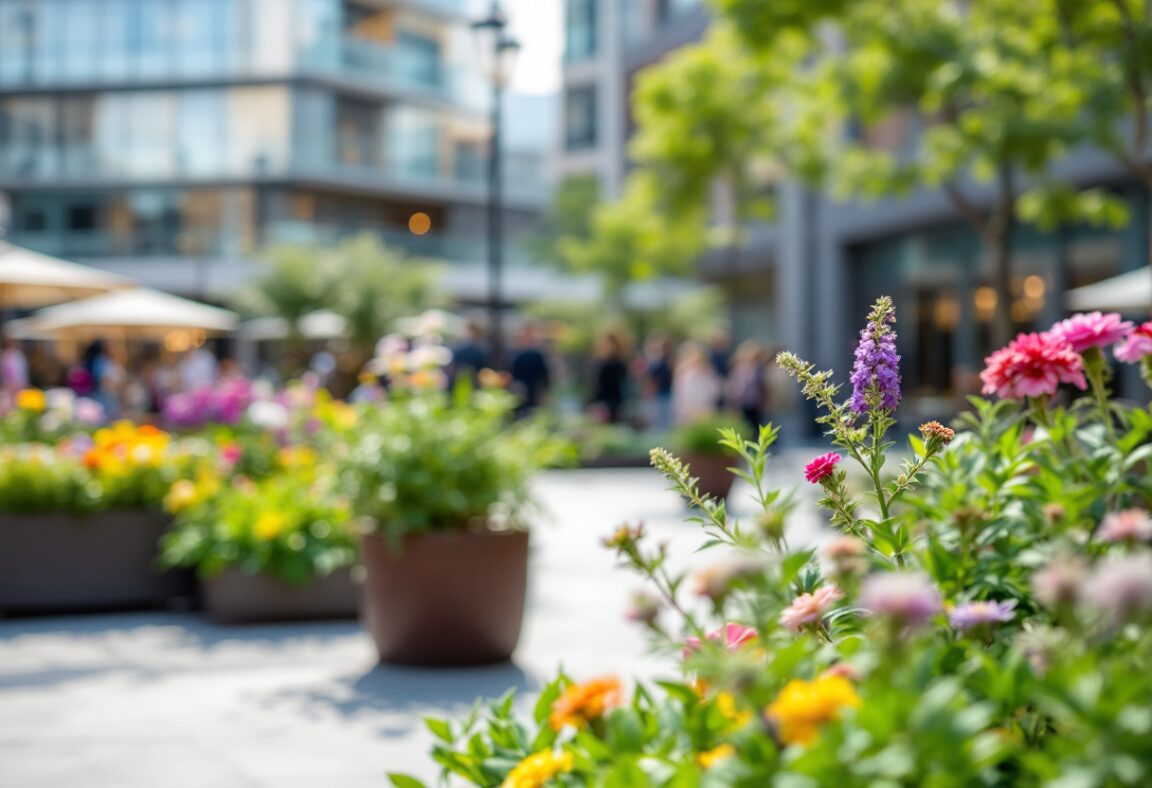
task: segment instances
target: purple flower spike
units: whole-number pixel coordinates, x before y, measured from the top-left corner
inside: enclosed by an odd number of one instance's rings
[[[978,601],[961,603],[953,608],[949,614],[949,619],[952,626],[962,632],[984,625],[1003,623],[1010,621],[1015,617],[1016,600],[1007,600],[1002,602],[996,601]]]
[[[868,324],[861,330],[860,341],[855,352],[855,360],[851,377],[853,389],[850,406],[854,413],[864,413],[876,408],[891,413],[897,408],[901,398],[899,365],[900,357],[896,351],[896,335],[892,328],[895,321],[894,305],[889,297],[883,297],[877,300],[868,318]]]

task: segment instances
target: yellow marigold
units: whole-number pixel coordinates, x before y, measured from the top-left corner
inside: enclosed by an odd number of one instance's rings
[[[513,768],[502,784],[503,788],[540,788],[545,785],[558,774],[571,771],[573,767],[573,755],[569,752],[554,753],[550,751],[541,751],[528,756]]]
[[[197,487],[190,479],[180,479],[170,487],[164,501],[164,505],[167,511],[174,514],[183,511],[198,502],[199,494]]]
[[[841,675],[824,675],[812,681],[794,680],[788,683],[767,710],[769,717],[777,723],[781,740],[788,744],[807,744],[817,736],[820,725],[839,719],[842,708],[859,706],[861,701],[850,682]]]
[[[277,512],[263,512],[256,520],[253,526],[254,535],[261,540],[270,540],[275,538],[281,534],[288,525],[288,519],[284,514]]]
[[[738,706],[732,694],[728,692],[722,691],[717,694],[715,701],[717,708],[725,719],[732,723],[734,727],[742,727],[750,722],[753,715],[751,711],[746,709],[741,710]]]
[[[736,754],[736,750],[733,745],[725,743],[718,746],[708,751],[700,753],[697,757],[697,764],[703,768],[707,769],[724,759],[732,757]]]
[[[581,684],[570,685],[553,704],[550,719],[551,728],[558,731],[567,725],[579,728],[600,717],[611,707],[619,704],[622,699],[622,685],[617,677],[604,677]]]
[[[39,413],[44,411],[46,407],[46,397],[43,391],[36,389],[23,389],[16,394],[15,403],[18,409]]]

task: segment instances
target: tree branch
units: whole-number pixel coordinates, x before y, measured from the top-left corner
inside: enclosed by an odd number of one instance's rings
[[[949,182],[943,185],[945,192],[956,209],[980,237],[987,242],[991,240],[991,229],[990,222],[976,203],[971,200],[955,182]]]

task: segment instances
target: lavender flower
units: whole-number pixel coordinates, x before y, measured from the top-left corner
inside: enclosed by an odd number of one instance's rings
[[[901,398],[899,365],[900,357],[896,352],[896,335],[891,327],[895,322],[895,311],[891,299],[886,296],[878,299],[868,317],[868,324],[861,330],[860,341],[855,352],[855,360],[851,377],[853,392],[850,403],[851,410],[856,413],[862,413],[877,409],[892,413],[897,407]]]
[[[904,572],[890,572],[871,575],[864,580],[858,599],[859,606],[877,616],[882,616],[908,627],[919,627],[928,623],[941,609],[941,600],[937,590],[923,574]]]
[[[953,608],[949,613],[949,620],[952,626],[962,632],[981,626],[1011,621],[1015,616],[1016,600],[1007,600],[1002,602],[994,601],[978,601],[961,603]]]

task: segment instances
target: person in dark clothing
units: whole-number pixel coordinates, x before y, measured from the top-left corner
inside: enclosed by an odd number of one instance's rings
[[[662,334],[653,334],[646,340],[642,371],[644,383],[644,395],[648,404],[646,418],[650,426],[661,431],[669,430],[673,423],[672,406],[672,396],[675,364],[671,342]]]
[[[598,338],[595,349],[594,376],[591,404],[602,410],[606,422],[615,424],[619,422],[623,413],[629,374],[623,342],[615,333],[608,333]]]
[[[541,340],[535,326],[527,325],[519,333],[517,349],[509,370],[512,381],[511,390],[520,399],[516,411],[517,417],[522,417],[529,414],[543,403],[551,384],[551,375],[547,359],[543,351],[539,346]]]
[[[727,331],[722,328],[713,333],[709,345],[709,359],[717,377],[723,382],[727,379],[732,356],[731,351],[731,338]],[[718,409],[723,409],[726,404],[723,392],[716,404]]]
[[[477,372],[490,366],[487,347],[484,342],[483,331],[478,324],[470,322],[467,327],[465,337],[451,347],[453,358],[449,369],[450,385],[454,387],[461,375],[467,376],[475,386],[477,380]]]

